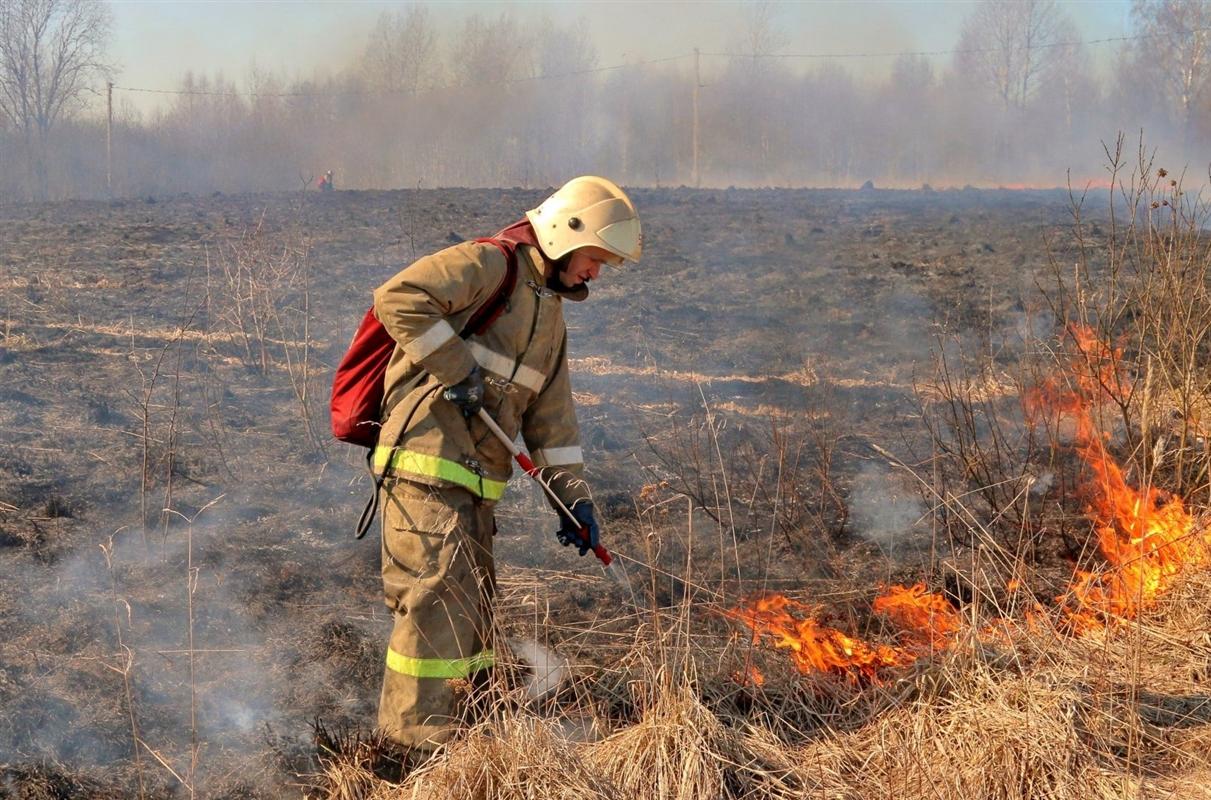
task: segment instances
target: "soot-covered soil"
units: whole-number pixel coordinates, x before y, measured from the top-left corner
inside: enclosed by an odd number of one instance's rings
[[[315,768],[312,720],[334,729],[371,725],[389,617],[379,598],[376,536],[354,542],[350,531],[369,486],[357,452],[326,439],[325,383],[378,283],[421,254],[502,228],[546,193],[514,189],[163,198],[0,207],[0,758],[3,796],[63,797],[80,795],[183,794],[188,776],[205,796],[297,796],[299,775]],[[644,263],[604,276],[587,302],[568,308],[573,370],[591,482],[605,517],[605,544],[677,575],[692,531],[717,605],[760,585],[802,591],[845,577],[917,572],[946,547],[919,526],[923,506],[908,483],[863,445],[869,441],[908,460],[924,442],[913,384],[931,374],[930,354],[953,335],[972,346],[1011,351],[1026,330],[1051,327],[1034,285],[1047,268],[1045,240],[1069,222],[1067,195],[1041,192],[723,191],[637,190],[645,227]],[[528,484],[516,477],[500,513],[501,626],[521,637],[555,621],[569,630],[625,630],[617,593],[593,565],[554,545],[555,520]],[[568,634],[565,654],[586,662],[609,657],[614,639]],[[691,589],[657,572],[647,589],[656,604],[673,601]],[[279,298],[278,318],[257,320],[255,297]],[[711,516],[734,494],[722,528]]]

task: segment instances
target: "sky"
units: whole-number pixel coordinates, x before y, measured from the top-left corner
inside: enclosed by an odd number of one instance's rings
[[[211,0],[117,0],[111,3],[114,25],[111,55],[120,67],[114,84],[122,88],[173,89],[187,70],[211,76],[219,72],[238,83],[255,67],[292,78],[334,73],[363,51],[368,33],[382,11],[405,9],[408,3],[367,0]],[[680,55],[699,47],[706,53],[726,50],[745,15],[745,2],[622,2],[601,0],[596,2],[428,2],[440,31],[456,32],[464,18],[476,13],[492,17],[511,7],[523,14],[545,14],[560,22],[586,21],[594,39],[600,66]],[[956,0],[949,2],[826,1],[773,3],[788,53],[845,53],[949,50],[955,46],[963,20],[977,3]],[[1075,21],[1084,41],[1127,34],[1129,0],[1089,0],[1061,3]],[[844,58],[843,64],[863,76],[878,76],[887,70],[892,58]],[[121,98],[146,112],[171,96],[120,91]],[[1110,55],[1113,45],[1092,48],[1095,60]]]

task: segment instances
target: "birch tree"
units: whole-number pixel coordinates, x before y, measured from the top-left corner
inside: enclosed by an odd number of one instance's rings
[[[107,74],[106,50],[111,22],[109,9],[97,0],[0,0],[0,113],[23,138],[36,196],[43,197],[47,193],[46,144],[51,131],[63,117],[82,105],[93,81]]]
[[[1054,0],[985,0],[972,12],[963,25],[956,55],[956,65],[959,70],[992,90],[1005,111],[1024,108],[1045,83],[1059,75],[1064,61],[1063,43],[1070,43],[1078,37],[1073,23]]]
[[[440,69],[437,48],[437,33],[426,6],[412,6],[405,11],[383,12],[371,34],[362,61],[362,70],[372,88],[380,91],[407,94],[413,94],[434,84]]]
[[[1164,0],[1148,2],[1138,0],[1133,4],[1132,15],[1137,35],[1135,65],[1161,93],[1169,114],[1180,128],[1183,136],[1188,138],[1211,77],[1211,4],[1205,0]]]

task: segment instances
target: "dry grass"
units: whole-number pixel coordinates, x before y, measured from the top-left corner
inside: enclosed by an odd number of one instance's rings
[[[826,787],[825,796],[852,797],[1033,799],[1038,798],[1122,798],[1127,777],[1103,771],[1098,754],[1082,741],[1079,693],[1070,685],[1052,685],[1033,676],[1002,676],[982,665],[976,666],[956,677],[958,684],[945,697],[926,699],[887,713],[872,724],[844,737],[829,737],[804,749],[803,758],[816,766]]]
[[[691,686],[684,684],[657,687],[639,721],[622,729],[590,750],[589,762],[599,773],[608,777],[618,797],[656,797],[684,800],[707,797],[787,796],[772,793],[795,784],[796,775],[785,748],[770,740],[769,732],[757,731],[750,736],[727,725],[703,705]]]
[[[777,672],[783,653],[763,650],[756,655],[773,676],[762,690],[738,689],[723,672],[707,678],[672,677],[646,655],[663,650],[665,663],[678,662],[671,633],[663,642],[637,641],[635,657],[624,660],[634,674],[612,677],[559,712],[594,714],[608,702],[606,687],[625,677],[635,701],[612,720],[615,732],[597,741],[579,742],[565,733],[557,720],[532,709],[496,710],[491,721],[471,730],[397,785],[374,778],[356,747],[330,763],[322,796],[333,798],[672,798],[755,798],[1068,800],[1196,796],[1211,774],[1211,696],[1205,690],[1211,668],[1211,572],[1188,576],[1151,613],[1115,631],[1077,639],[1023,625],[996,639],[968,632],[950,652],[881,685],[848,688]],[[719,646],[683,629],[674,638],[702,654]]]
[[[817,767],[828,788],[824,796],[922,798],[1125,798],[1166,796],[1163,786],[1197,785],[1211,765],[1211,698],[1205,694],[1206,671],[1211,651],[1211,574],[1192,575],[1149,616],[1112,634],[1070,640],[1045,631],[1022,631],[995,650],[981,649],[953,654],[935,668],[935,683],[947,687],[939,694],[926,692],[848,735],[822,738],[803,749],[803,760]]]
[[[588,800],[612,796],[601,779],[585,766],[582,759],[584,751],[561,737],[551,725],[539,718],[520,716],[476,728],[460,741],[409,777],[392,797],[441,800],[523,800]]]
[[[744,682],[743,637],[727,640],[705,602],[728,603],[724,589],[710,598],[687,544],[682,582],[700,594],[658,609],[652,599],[629,653],[612,653],[561,707],[499,704],[490,722],[471,729],[398,785],[365,779],[355,755],[335,758],[319,790],[328,797],[591,798],[903,800],[1111,800],[1211,797],[1211,570],[1188,573],[1140,615],[1078,638],[1002,610],[1008,596],[1004,578],[989,583],[964,577],[964,627],[945,653],[870,681],[796,674],[783,651],[757,647],[750,655],[766,678],[760,689]],[[1124,349],[1114,364],[1138,377],[1140,392],[1105,392],[1127,436],[1122,449],[1133,477],[1175,490],[1200,510],[1211,492],[1211,447],[1201,438],[1211,383],[1204,365],[1211,348],[1211,254],[1204,232],[1211,208],[1198,206],[1166,218],[1135,218],[1117,228],[1107,253],[1097,256],[1083,238],[1078,205],[1076,233],[1080,259],[1074,280],[1056,270],[1057,289],[1048,299],[1056,321],[1095,325],[1097,338]],[[1014,575],[1038,567],[1029,539],[1060,535],[1089,539],[1075,492],[1053,501],[1056,520],[1042,515],[1030,492],[1040,464],[1058,471],[1071,444],[1052,430],[1025,441],[1018,399],[1026,386],[1063,361],[1049,341],[1015,380],[981,351],[976,369],[948,368],[920,395],[923,405],[944,408],[933,420],[933,473],[919,476],[953,551],[992,558]],[[779,482],[769,509],[753,504],[773,475],[737,473],[709,416],[662,464],[681,481],[675,492],[695,499],[739,551],[736,530],[776,531],[802,484]],[[1115,183],[1135,213],[1156,195],[1151,209],[1188,208],[1180,188],[1141,159],[1140,182]],[[708,381],[698,373],[624,368],[597,357],[573,365],[590,374],[654,373],[673,381]],[[577,741],[560,730],[559,715],[600,720],[612,733],[595,741]],[[692,542],[692,533],[654,529],[658,515],[648,513],[648,543]],[[759,513],[762,525],[737,525],[737,489]],[[776,474],[782,479],[786,438],[774,424]],[[807,371],[777,378],[813,387],[820,379]],[[538,638],[559,643],[559,629],[553,625]],[[1044,605],[1063,590],[1059,585],[1043,590]],[[1149,420],[1177,419],[1176,432]],[[811,524],[816,549],[825,525]],[[1093,378],[1102,378],[1102,364],[1088,362]],[[751,380],[742,376],[715,376],[711,381]],[[1101,273],[1090,266],[1100,259],[1110,262]],[[1002,614],[1018,620],[990,627]],[[1065,564],[1043,565],[1062,574]]]

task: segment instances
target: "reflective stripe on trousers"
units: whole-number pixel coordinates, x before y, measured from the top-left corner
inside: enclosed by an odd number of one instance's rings
[[[474,673],[494,666],[494,652],[488,649],[469,657],[452,659],[416,658],[401,654],[388,647],[386,659],[386,667],[407,676],[422,678],[466,678]]]
[[[493,503],[480,500],[464,489],[432,487],[397,478],[388,480],[383,489],[382,575],[385,601],[392,610],[394,623],[387,651],[379,713],[379,727],[391,738],[407,746],[430,749],[447,740],[474,711],[479,688],[493,665],[491,604],[495,581],[492,551]]]

